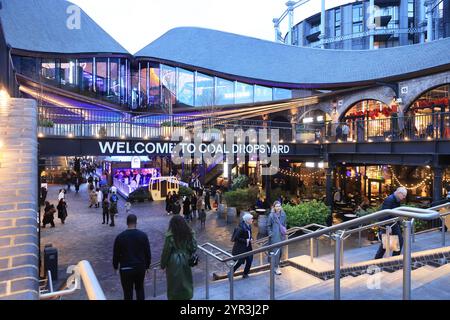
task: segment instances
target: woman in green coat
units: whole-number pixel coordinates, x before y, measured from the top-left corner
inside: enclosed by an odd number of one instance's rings
[[[186,222],[184,218],[179,215],[174,215],[169,224],[169,228],[166,234],[164,246],[161,258],[161,268],[166,269],[167,289],[167,296],[169,300],[190,300],[193,296],[193,283],[191,267],[189,265],[189,260],[191,256],[197,249],[197,245],[194,233]]]

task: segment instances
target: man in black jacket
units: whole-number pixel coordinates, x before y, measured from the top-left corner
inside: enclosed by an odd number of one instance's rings
[[[243,217],[243,220],[240,224],[236,235],[233,240],[234,240],[234,246],[233,244],[232,254],[235,255],[241,254],[247,252],[252,251],[252,240],[253,242],[251,226],[253,221],[253,217],[250,213],[246,213]],[[235,262],[234,269],[234,273],[245,261],[245,266],[243,276],[243,278],[247,278],[250,271],[251,265],[253,260],[253,256],[251,255],[244,258],[240,259]]]
[[[128,229],[119,234],[116,238],[114,243],[113,262],[113,266],[117,274],[119,267],[120,269],[120,276],[124,294],[124,300],[133,300],[133,287],[135,288],[137,300],[145,300],[144,285],[145,272],[149,270],[151,261],[151,253],[149,240],[146,234],[136,228],[137,222],[137,218],[134,214],[130,214],[127,218]]]
[[[407,189],[403,187],[399,187],[396,191],[385,199],[382,206],[381,210],[390,209],[394,209],[400,206],[400,202],[406,198],[407,194]],[[396,222],[392,227],[392,235],[397,235],[399,239],[399,243],[400,251],[394,251],[392,255],[395,256],[400,255],[403,243],[402,230],[401,232],[400,222]],[[379,248],[374,259],[380,259],[384,256],[386,249],[383,248],[383,243],[381,243]],[[381,220],[388,220],[393,218],[396,216],[387,216]],[[381,228],[380,234],[385,233]]]

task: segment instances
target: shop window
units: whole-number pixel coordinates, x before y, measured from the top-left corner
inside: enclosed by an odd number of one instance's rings
[[[158,67],[150,67],[149,72],[149,106],[151,107],[155,107],[160,105],[160,77],[159,79],[160,73],[160,68]]]

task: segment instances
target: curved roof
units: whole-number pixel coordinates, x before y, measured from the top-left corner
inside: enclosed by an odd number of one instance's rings
[[[72,11],[68,10],[70,6],[76,5],[64,0],[1,0],[2,6],[0,10],[0,16],[6,39],[6,41],[12,48],[30,51],[56,53],[112,53],[129,54],[129,52],[125,49],[88,16],[84,11],[80,9],[80,29],[69,29],[67,23],[71,21],[71,17]]]
[[[172,29],[140,51],[134,56],[153,58],[177,63],[236,77],[265,81],[272,83],[310,86],[311,87],[364,84],[390,78],[396,78],[433,69],[450,68],[450,38],[420,44],[376,50],[339,50],[307,48],[286,45],[264,40],[218,31],[200,28],[188,27]]]

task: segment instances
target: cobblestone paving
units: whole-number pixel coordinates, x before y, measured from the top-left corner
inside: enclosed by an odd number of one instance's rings
[[[78,194],[73,189],[66,194],[66,199],[68,206],[68,216],[65,224],[61,224],[60,220],[55,217],[56,228],[47,227],[41,230],[41,251],[48,242],[58,249],[59,278],[54,287],[59,288],[64,282],[67,277],[66,271],[68,266],[75,264],[82,260],[88,260],[91,264],[107,299],[123,299],[119,276],[115,274],[112,265],[112,255],[114,239],[121,232],[126,229],[126,215],[124,207],[125,201],[119,197],[119,215],[116,219],[114,227],[102,224],[102,208],[89,208],[89,203],[86,184],[82,185]],[[138,228],[148,234],[152,253],[152,263],[159,262],[164,242],[164,237],[170,218],[165,212],[165,202],[154,202],[134,203],[130,211],[138,216]],[[206,228],[202,229],[195,219],[191,226],[196,232],[198,244],[210,242],[225,250],[231,250],[230,237],[235,224],[227,224],[224,219],[217,219],[216,213],[212,211],[207,214]],[[203,285],[205,280],[205,258],[201,253],[199,265],[193,268],[193,274],[195,286]],[[159,268],[156,273],[156,296],[166,293],[165,273]],[[303,242],[289,247],[290,256],[301,254],[309,254],[309,243]],[[153,297],[153,271],[145,278],[145,291],[147,300]],[[60,185],[49,186],[47,200],[56,205]],[[223,273],[227,271],[226,267],[221,263],[210,258],[209,271]],[[324,254],[333,251],[328,240],[320,241],[320,253]],[[75,294],[63,298],[78,300],[88,298],[83,290],[79,290]],[[259,264],[259,259],[255,257],[253,265]],[[346,248],[354,246],[353,242],[346,244]],[[254,232],[256,237],[258,231],[255,224]]]

